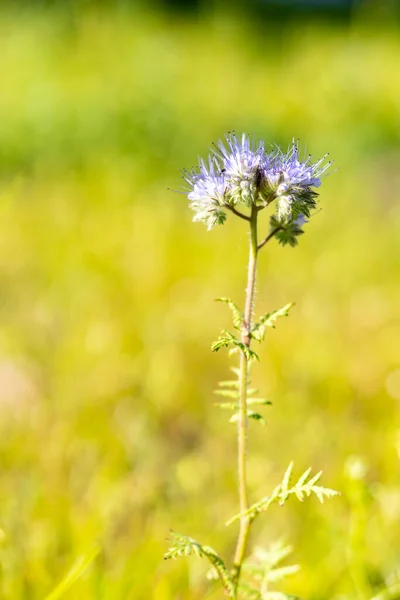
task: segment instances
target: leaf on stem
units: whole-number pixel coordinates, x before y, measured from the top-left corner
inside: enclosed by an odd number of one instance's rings
[[[328,498],[340,495],[338,491],[320,486],[316,485],[322,475],[322,471],[319,472],[310,479],[308,479],[311,472],[310,468],[305,471],[292,487],[290,482],[293,468],[293,463],[290,464],[284,475],[282,482],[275,488],[271,495],[263,498],[258,502],[254,504],[246,511],[233,516],[225,525],[229,525],[235,521],[243,517],[248,517],[252,520],[260,513],[267,510],[273,503],[278,503],[282,506],[287,501],[290,496],[295,495],[299,501],[303,501],[307,497],[315,495],[322,504],[326,498]]]
[[[231,299],[223,297],[221,298],[217,298],[215,299],[216,301],[226,303],[231,310],[232,312],[233,320],[233,324],[235,329],[240,330],[243,324],[244,317],[237,305],[231,300]]]
[[[254,324],[251,330],[251,335],[256,341],[260,342],[264,340],[265,334],[267,328],[275,328],[275,324],[278,318],[288,316],[290,310],[294,305],[294,303],[289,303],[277,310],[276,310],[271,313],[266,313],[265,315],[261,316],[259,322]]]
[[[254,360],[260,360],[257,354],[242,342],[232,333],[227,330],[223,330],[221,335],[211,346],[211,350],[216,353],[220,348],[225,347],[230,348],[235,351],[240,350],[245,356],[249,361]]]
[[[257,421],[264,425],[265,421],[262,415],[261,414],[256,412],[249,409],[246,410],[247,418],[249,419]],[[229,422],[233,423],[239,421],[240,419],[240,415],[239,411],[235,413],[234,413],[230,419]]]
[[[230,380],[219,382],[219,387],[214,393],[227,399],[227,401],[219,402],[215,403],[216,406],[222,409],[235,411],[229,422],[237,422],[239,415],[239,379],[235,380]],[[264,406],[269,405],[272,403],[264,398],[262,398],[253,396],[259,392],[259,390],[255,388],[247,387],[247,406]],[[248,418],[259,422],[265,424],[263,416],[256,411],[247,408],[247,416]]]
[[[301,225],[295,216],[288,224],[273,214],[270,219],[270,231],[277,240],[282,246],[288,245],[294,248],[298,243],[298,237],[304,233]],[[302,211],[306,217],[310,216],[310,212],[307,209]]]
[[[239,588],[244,598],[263,600],[286,599],[293,598],[281,592],[270,589],[271,585],[279,582],[283,579],[298,572],[300,567],[296,565],[281,566],[280,564],[292,551],[292,546],[285,546],[281,541],[275,543],[267,550],[260,548],[256,548],[253,553],[243,565],[243,570],[244,578],[240,583]]]
[[[227,593],[228,597],[234,597],[234,585],[229,572],[224,562],[218,553],[211,547],[202,545],[194,539],[184,535],[171,531],[171,539],[172,545],[164,555],[164,560],[175,559],[182,556],[188,556],[194,554],[201,558],[206,558],[210,563],[215,573],[217,573],[220,580],[224,588]]]

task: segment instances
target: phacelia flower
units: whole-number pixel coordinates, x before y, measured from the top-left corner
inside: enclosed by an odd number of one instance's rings
[[[190,201],[190,206],[196,213],[192,221],[204,221],[209,231],[214,225],[223,223],[226,219],[226,212],[221,208],[226,205],[227,199],[227,187],[224,175],[219,167],[210,156],[208,167],[204,161],[200,160],[198,171],[194,169],[183,171],[183,177],[190,187],[190,191],[187,196]]]
[[[226,136],[226,142],[219,141],[215,144],[207,164],[201,160],[197,169],[183,172],[183,176],[189,187],[187,191],[191,207],[196,213],[194,220],[204,222],[210,230],[214,225],[225,221],[227,210],[248,218],[246,214],[237,211],[240,204],[250,208],[255,206],[259,211],[276,200],[276,218],[282,228],[293,223],[299,230],[315,207],[318,194],[315,189],[321,185],[321,178],[332,162],[326,162],[326,156],[313,163],[310,155],[304,160],[300,160],[298,145],[295,141],[286,153],[279,148],[274,147],[268,152],[263,141],[256,142],[245,134],[238,138],[234,132]]]
[[[313,164],[310,154],[305,161],[299,161],[299,151],[297,143],[294,142],[286,154],[277,148],[270,158],[266,176],[270,187],[274,193],[274,197],[277,201],[277,212],[280,219],[286,222],[301,215],[310,216],[310,212],[316,205],[317,192],[312,188],[318,188],[321,184],[321,177],[331,164],[331,162],[326,162],[327,154]]]
[[[258,197],[264,183],[265,163],[266,154],[264,147],[264,142],[260,141],[257,146],[254,140],[243,134],[240,140],[235,133],[230,133],[226,138],[226,145],[221,141],[215,145],[215,157],[221,168],[221,172],[224,173],[228,185],[229,195],[229,203],[234,204],[242,203],[250,207],[252,203],[257,203]]]

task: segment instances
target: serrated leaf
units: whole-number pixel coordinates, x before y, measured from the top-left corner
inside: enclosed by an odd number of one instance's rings
[[[215,406],[222,409],[229,410],[238,410],[238,403],[222,402],[221,402],[214,403],[214,407]]]
[[[285,472],[281,485],[282,491],[283,494],[287,493],[291,478],[294,464],[293,465],[293,461],[292,461]]]
[[[264,418],[258,413],[254,411],[247,409],[247,417],[250,419],[260,422],[261,424],[265,424]],[[229,421],[231,423],[238,422],[240,418],[240,412],[238,411],[232,415]]]
[[[272,402],[264,398],[248,398],[247,400],[247,404],[250,405],[261,405],[265,406],[268,405],[272,405]]]
[[[274,569],[269,571],[266,576],[266,581],[273,583],[280,581],[288,576],[298,573],[300,569],[299,565],[291,565],[287,566]]]
[[[235,388],[235,389],[239,388],[239,384],[238,380],[229,380],[225,381],[221,381],[216,384],[222,388],[226,387],[227,388]]]
[[[304,500],[304,491],[300,488],[295,490],[295,494],[297,498],[300,502],[303,502]]]
[[[232,398],[237,399],[238,397],[238,391],[234,390],[230,390],[216,389],[218,390],[214,390],[214,394],[217,395],[229,398]]]
[[[176,532],[171,532],[171,540],[173,544],[164,555],[164,559],[175,559],[180,556],[184,555],[188,556],[194,554],[201,558],[206,558],[217,572],[223,586],[229,597],[233,598],[235,591],[234,585],[229,572],[224,562],[218,553],[211,547],[202,545],[194,539]]]
[[[256,341],[260,342],[264,339],[267,328],[275,328],[275,324],[278,318],[290,315],[289,314],[289,310],[294,306],[294,303],[289,303],[284,306],[276,310],[271,313],[267,313],[259,318],[259,322],[255,323],[251,330],[251,335]]]
[[[254,360],[259,360],[258,355],[245,344],[238,339],[237,339],[235,335],[227,330],[222,330],[222,335],[216,341],[212,343],[211,348],[212,352],[216,352],[222,347],[228,347],[233,346],[233,351],[240,350],[246,357],[249,361]]]
[[[292,565],[280,566],[279,563],[287,557],[293,549],[280,541],[275,543],[267,550],[257,547],[249,558],[243,564],[244,581],[240,582],[247,584],[250,590],[260,590],[258,598],[263,598],[267,595],[280,595],[281,591],[271,590],[271,585],[274,584],[295,573],[299,570],[298,565]],[[249,598],[252,597],[249,593]]]
[[[307,481],[306,477],[310,474],[310,468],[303,474],[294,486],[289,487],[293,466],[291,462],[283,477],[282,483],[277,486],[271,495],[263,498],[258,502],[254,504],[246,511],[237,514],[227,521],[226,525],[229,525],[235,521],[243,517],[248,517],[252,520],[261,512],[267,510],[276,501],[282,506],[291,495],[295,495],[301,502],[306,494],[307,498],[313,493],[322,504],[325,498],[330,498],[341,494],[337,491],[332,489],[314,485],[313,482],[318,481],[321,476],[321,471]]]
[[[227,304],[231,310],[232,311],[233,319],[233,324],[235,328],[235,329],[240,330],[243,324],[244,319],[243,315],[237,306],[231,299],[227,298],[216,298],[216,301],[222,302]]]
[[[235,336],[227,330],[223,330],[221,335],[216,341],[212,343],[211,348],[212,352],[216,352],[222,347],[228,347],[235,342],[239,342]]]
[[[284,544],[282,540],[273,543],[267,551],[261,548],[256,548],[254,554],[256,558],[262,562],[267,563],[270,569],[274,568],[281,562],[289,556],[293,551],[293,546],[286,544]]]
[[[309,486],[313,486],[320,478],[322,474],[322,471],[319,471],[317,474],[312,477],[313,478],[309,480],[308,483]]]
[[[301,486],[304,484],[308,477],[311,472],[312,468],[310,466],[302,475],[299,479],[297,483],[297,485]]]
[[[239,585],[239,588],[241,596],[240,597],[246,600],[261,600],[262,597],[260,591],[250,586],[245,583],[241,582]]]

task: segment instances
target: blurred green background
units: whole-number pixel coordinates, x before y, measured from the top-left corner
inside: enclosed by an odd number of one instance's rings
[[[321,507],[316,500],[273,507],[260,521],[252,542],[265,546],[282,537],[294,545],[294,558],[303,568],[284,588],[307,599],[368,598],[400,568],[399,404],[400,400],[400,148],[400,38],[394,3],[363,1],[340,11],[276,9],[270,13],[259,5],[199,2],[190,6],[162,3],[2,3],[0,14],[0,175],[0,597],[5,600],[44,600],[78,558],[100,548],[97,558],[63,598],[98,600],[220,598],[222,593],[204,580],[206,565],[196,559],[162,563],[169,527],[215,546],[227,557],[232,551],[237,529],[224,527],[225,520],[237,511],[235,429],[213,405],[216,381],[227,378],[230,361],[226,353],[211,355],[210,344],[231,321],[226,308],[212,299],[224,295],[243,302],[248,239],[244,224],[230,216],[225,226],[208,233],[201,224],[193,224],[185,197],[166,190],[182,186],[178,168],[192,166],[227,129],[242,130],[286,146],[295,135],[316,157],[329,151],[340,169],[323,182],[320,212],[314,217],[296,250],[269,245],[261,255],[256,313],[266,312],[293,300],[296,304],[289,319],[282,320],[261,349],[261,364],[254,369],[254,382],[273,403],[267,413],[267,426],[252,425],[249,460],[251,497],[254,501],[273,490],[292,457],[299,475],[309,466],[324,470],[324,483],[342,491],[342,496]]]

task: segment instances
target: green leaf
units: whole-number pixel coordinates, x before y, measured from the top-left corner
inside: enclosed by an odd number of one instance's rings
[[[281,485],[281,491],[282,497],[281,504],[284,504],[288,496],[288,491],[291,478],[293,469],[293,460],[289,465],[284,475]]]
[[[238,408],[238,403],[222,402],[220,403],[214,403],[214,405],[222,409],[231,410],[237,410]]]
[[[302,227],[295,223],[298,213],[295,217],[293,214],[293,218],[290,223],[285,223],[284,220],[279,220],[275,215],[271,216],[270,221],[270,232],[276,231],[275,232],[274,236],[277,240],[282,246],[288,245],[294,248],[298,243],[298,237],[304,233]],[[306,207],[303,214],[308,217],[310,216],[309,209]]]
[[[232,398],[237,399],[238,397],[238,391],[236,390],[216,389],[218,390],[214,390],[214,394],[228,398]]]
[[[291,575],[297,573],[299,569],[299,565],[293,565],[281,566],[280,564],[292,551],[291,546],[284,545],[281,541],[275,543],[267,550],[257,547],[249,558],[243,563],[243,578],[240,584],[244,584],[247,592],[245,597],[262,599],[267,598],[281,597],[290,598],[278,591],[271,590],[271,584],[276,584]]]
[[[250,405],[264,405],[264,406],[268,405],[272,405],[272,402],[264,398],[248,398],[247,400],[247,404]]]
[[[211,346],[211,351],[216,352],[222,347],[233,347],[233,350],[240,350],[246,357],[249,361],[254,360],[260,360],[257,354],[242,342],[232,333],[227,330],[222,330],[222,334]]]
[[[300,569],[300,565],[291,565],[283,567],[271,570],[268,574],[266,578],[268,582],[276,583],[276,582],[280,581],[288,576],[298,573]]]
[[[312,469],[308,469],[303,473],[294,486],[290,487],[290,482],[293,466],[291,462],[285,473],[282,481],[275,489],[271,495],[263,498],[258,502],[254,504],[246,511],[237,514],[227,521],[226,525],[229,525],[235,521],[243,517],[248,517],[252,520],[261,512],[266,511],[272,504],[276,502],[282,505],[287,501],[290,496],[294,495],[302,502],[305,497],[309,497],[314,494],[322,504],[325,499],[340,495],[338,491],[320,486],[316,485],[321,476],[322,472],[319,472],[310,479],[307,479]]]
[[[194,539],[176,532],[171,532],[171,540],[173,544],[164,555],[164,560],[175,559],[181,556],[188,556],[194,554],[201,558],[206,558],[209,562],[217,574],[228,596],[229,597],[233,598],[235,590],[234,585],[229,572],[224,562],[218,553],[211,547],[202,545]]]
[[[294,305],[294,303],[289,303],[277,310],[276,310],[271,313],[266,313],[265,315],[261,316],[259,321],[252,327],[251,331],[251,335],[256,341],[260,342],[264,339],[267,328],[275,328],[275,324],[278,318],[288,316],[290,310]]]
[[[77,560],[70,570],[57,586],[50,594],[46,596],[45,600],[57,600],[63,596],[94,560],[100,552],[100,548],[95,548],[89,553],[80,557]]]
[[[218,386],[222,387],[222,388],[226,387],[227,388],[233,388],[238,389],[239,387],[239,381],[237,380],[226,380],[228,381],[224,381],[218,382]]]
[[[216,341],[212,343],[211,348],[212,352],[218,352],[219,349],[223,347],[228,347],[234,343],[239,341],[233,334],[226,330],[223,330],[221,336]]]
[[[232,311],[233,319],[233,324],[235,328],[235,329],[239,330],[242,328],[244,317],[243,315],[237,306],[231,299],[227,298],[216,298],[216,301],[222,302],[227,304],[231,310]]]
[[[265,421],[262,415],[254,411],[247,409],[247,417],[250,419],[260,422],[261,424],[265,424]],[[241,413],[237,412],[230,418],[230,423],[237,422],[240,418],[240,414]]]

